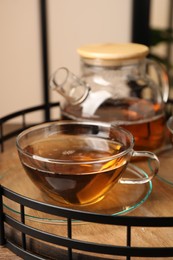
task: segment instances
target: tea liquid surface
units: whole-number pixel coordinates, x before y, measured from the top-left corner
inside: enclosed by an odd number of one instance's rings
[[[26,147],[25,152],[50,159],[46,162],[33,158],[36,160],[23,160],[23,165],[27,173],[34,183],[56,200],[72,204],[89,204],[99,200],[104,196],[106,191],[112,186],[124,171],[128,160],[125,155],[111,158],[109,157],[118,154],[125,149],[122,144],[97,137],[92,137],[69,135],[58,135],[56,136],[40,140]],[[60,161],[57,163],[53,162],[56,158]]]

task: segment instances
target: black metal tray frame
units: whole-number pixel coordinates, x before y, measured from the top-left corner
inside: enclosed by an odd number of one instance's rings
[[[33,250],[28,249],[27,246],[26,237],[29,236],[33,239],[38,239],[44,242],[45,241],[57,246],[62,246],[67,249],[67,259],[73,259],[75,250],[79,250],[85,254],[85,252],[90,252],[115,256],[123,256],[129,259],[132,257],[173,257],[173,247],[135,247],[131,246],[131,239],[133,231],[133,227],[168,227],[173,228],[173,217],[146,217],[124,216],[115,216],[91,213],[54,206],[36,201],[17,194],[7,188],[0,185],[0,246],[4,245],[19,256],[25,259],[48,259],[43,256],[39,255]],[[122,246],[103,244],[78,240],[73,238],[73,230],[72,228],[74,220],[90,222],[91,223],[97,223],[116,226],[124,226],[126,229],[126,245]],[[64,237],[56,235],[39,230],[25,224],[26,220],[25,211],[25,207],[31,208],[43,212],[58,216],[64,217],[66,219],[67,237]],[[41,105],[13,113],[0,119],[0,138],[1,152],[4,152],[4,142],[15,136],[24,129],[28,127],[27,123],[25,119],[25,115],[32,112],[47,109],[47,105]],[[4,212],[3,202],[4,198],[7,198],[14,201],[20,205],[20,221],[15,219],[8,214]],[[4,133],[4,124],[21,114],[23,118],[22,127],[19,129],[7,134]],[[10,227],[13,231],[13,233],[20,232],[21,236],[21,244],[16,243],[10,238],[6,232],[6,226]],[[49,109],[59,105],[59,103],[50,103]],[[58,259],[62,259],[59,256]]]

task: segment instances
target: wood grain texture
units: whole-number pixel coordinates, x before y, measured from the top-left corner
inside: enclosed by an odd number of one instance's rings
[[[20,260],[21,258],[17,256],[12,252],[8,249],[4,247],[0,247],[0,259],[5,260]]]

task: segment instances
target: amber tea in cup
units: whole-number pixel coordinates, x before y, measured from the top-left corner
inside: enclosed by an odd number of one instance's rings
[[[128,184],[135,183],[139,184],[150,181],[158,171],[159,165],[157,156],[150,152],[137,152],[133,150],[134,142],[131,133],[117,126],[99,122],[90,122],[60,121],[58,122],[48,123],[29,128],[21,133],[17,138],[17,147],[22,165],[30,178],[38,187],[50,197],[62,203],[76,205],[88,205],[100,201],[117,182]],[[125,179],[125,170],[131,158],[131,157],[148,157],[150,162],[149,167],[149,172],[148,177],[142,175],[135,169],[140,178],[134,179]]]

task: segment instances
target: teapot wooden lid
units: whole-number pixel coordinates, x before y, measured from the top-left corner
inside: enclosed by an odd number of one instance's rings
[[[91,60],[96,60],[109,61],[117,63],[117,62],[130,60],[135,59],[141,59],[145,57],[149,52],[149,48],[146,46],[141,44],[131,43],[108,43],[104,44],[98,44],[86,45],[81,47],[77,49],[78,54],[84,59],[89,59],[92,64]]]

